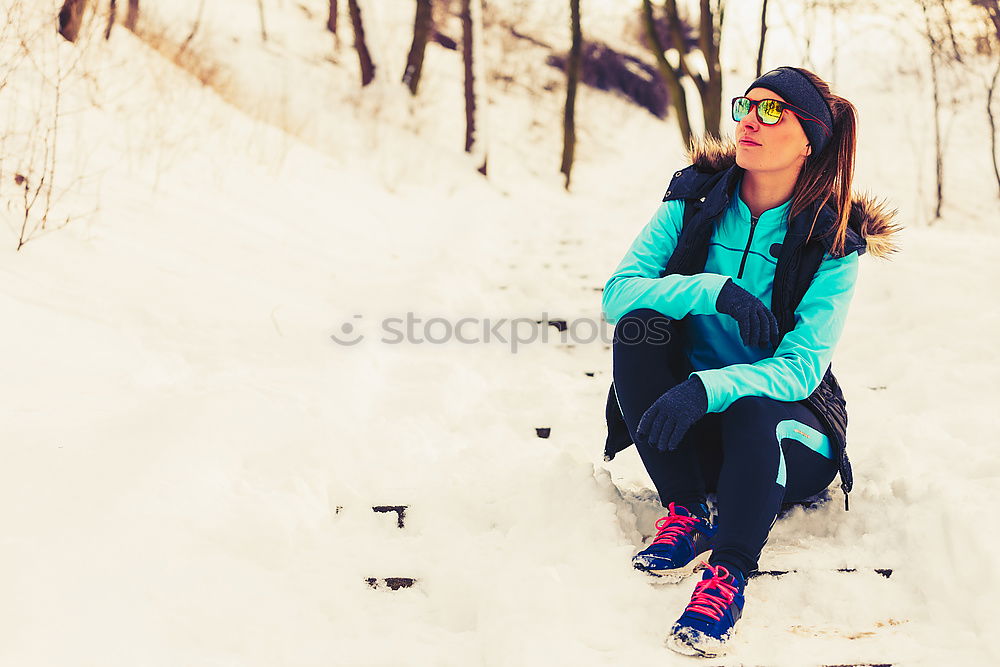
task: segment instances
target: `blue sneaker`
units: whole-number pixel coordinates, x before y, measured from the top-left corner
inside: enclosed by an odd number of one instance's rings
[[[709,520],[695,515],[685,507],[671,502],[668,507],[668,515],[661,517],[655,524],[658,531],[650,545],[635,555],[632,561],[634,568],[652,575],[677,580],[693,572],[694,567],[689,567],[697,556],[711,548],[710,540],[717,530]]]
[[[731,574],[723,565],[714,566],[704,563],[706,569],[701,580],[696,586],[690,602],[681,616],[672,628],[666,642],[668,647],[681,654],[694,656],[717,657],[725,652],[727,642],[732,636],[735,624],[741,616],[744,605],[744,591],[746,583],[740,574]]]

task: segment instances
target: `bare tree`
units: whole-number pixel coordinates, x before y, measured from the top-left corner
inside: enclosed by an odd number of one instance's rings
[[[571,47],[567,67],[567,95],[564,114],[564,141],[561,171],[565,176],[565,189],[569,191],[575,146],[575,101],[579,78],[582,49],[582,34],[580,8],[580,0],[570,0],[571,18]]]
[[[763,0],[762,4],[760,24],[760,33],[758,51],[756,65],[756,78],[759,78],[762,74],[763,56],[765,45],[765,39],[767,27],[767,18],[766,20],[768,0]]]
[[[59,119],[62,114],[62,85],[72,73],[72,67],[68,70],[58,70],[52,78],[45,78],[48,99],[52,102],[39,101],[34,125],[29,131],[30,140],[26,151],[19,157],[24,161],[16,169],[13,180],[19,191],[23,213],[17,246],[18,251],[30,240],[45,232],[54,204],[57,169],[56,158],[60,135]],[[22,49],[27,49],[22,41]]]
[[[327,22],[327,30],[331,32],[335,37],[336,43],[339,49],[339,36],[337,32],[338,20],[338,0],[329,0],[329,12]]]
[[[1000,44],[1000,2],[996,0],[972,0],[967,4],[962,0],[915,0],[921,11],[922,25],[921,30],[928,46],[930,80],[932,91],[935,175],[935,205],[931,224],[941,218],[944,194],[944,179],[947,139],[955,117],[946,115],[945,111],[959,102],[957,96],[972,79],[978,79],[985,91],[985,109],[990,132],[989,151],[995,179],[1000,193],[1000,166],[997,154],[997,123],[992,104],[994,93],[1000,83],[1000,60],[997,55]],[[987,20],[984,24],[967,21],[969,5],[984,9]],[[977,74],[980,70],[975,57],[976,53],[987,56],[992,71],[983,79]],[[972,33],[967,30],[972,26],[979,28]]]
[[[998,193],[1000,193],[1000,165],[998,165],[997,136],[997,121],[994,115],[992,107],[994,94],[1000,77],[1000,58],[996,58],[996,66],[987,88],[986,105],[986,111],[990,129],[990,146],[991,160],[998,187]],[[984,41],[983,50],[995,57],[1000,49],[1000,2],[996,0],[972,0],[972,5],[981,7],[985,12],[992,29],[987,31]]]
[[[135,32],[139,16],[139,12],[140,8],[139,4],[139,0],[129,0],[128,8],[126,16],[125,25],[126,29]]]
[[[363,20],[360,7],[357,0],[348,0],[348,6],[354,34],[354,45],[359,57],[361,73],[361,80],[362,86],[366,86],[374,80],[375,74],[375,66],[372,60],[366,44],[364,33]]]
[[[265,23],[265,15],[264,11],[263,0],[257,0],[259,12],[259,18],[262,40],[266,42],[268,38]]]
[[[945,20],[944,21],[951,47],[953,60],[958,63],[962,63],[963,59],[956,35],[954,30],[950,7],[948,0],[938,0]]]
[[[686,95],[681,80],[680,73],[666,60],[665,50],[656,27],[651,0],[643,0],[643,16],[647,34],[662,77],[667,87],[668,93],[676,115],[679,128],[684,144],[689,145],[692,139],[692,134],[687,106]],[[672,39],[677,39],[671,24]]]
[[[717,137],[721,137],[721,128],[722,73],[720,61],[720,48],[725,0],[701,0],[700,9],[699,47],[705,59],[707,70],[705,79],[697,75],[693,77],[701,96],[706,135]]]
[[[990,130],[990,149],[993,167],[998,189],[998,195],[1000,195],[1000,165],[998,165],[997,150],[997,122],[992,109],[992,102],[1000,74],[1000,59],[998,59],[996,67],[987,90],[986,109]]]
[[[36,31],[36,3],[20,1],[6,3],[6,13],[0,15],[0,42],[7,48],[0,64],[0,96],[13,96],[24,113],[0,114],[0,203],[1,217],[9,224],[17,218],[17,227],[9,225],[16,234],[18,251],[31,240],[64,227],[79,218],[80,202],[88,197],[78,186],[95,178],[94,172],[78,161],[87,151],[76,151],[81,133],[71,132],[68,137],[62,125],[68,114],[77,112],[65,106],[66,89],[93,77],[94,71],[85,69],[84,55],[107,30],[94,2],[81,2],[76,8],[60,0],[60,13],[40,25],[46,30],[56,27],[64,38],[63,30],[76,22],[73,51],[50,59],[47,36]],[[72,161],[57,158],[73,151]],[[76,145],[68,149],[63,146],[67,140]],[[58,18],[58,26],[52,26],[52,18]]]
[[[116,16],[117,5],[116,0],[110,0],[109,10],[108,17],[108,21],[106,27],[105,36],[105,40],[109,40],[112,28],[115,22]]]
[[[405,70],[402,79],[403,83],[409,87],[411,94],[416,95],[418,88],[426,46],[432,18],[432,5],[431,0],[416,0],[416,13],[414,22],[413,39],[409,53]]]
[[[484,137],[485,133],[479,108],[485,97],[480,90],[484,83],[483,68],[479,61],[484,56],[479,44],[482,34],[482,0],[462,0],[460,15],[463,28],[462,34],[466,123],[465,151],[481,159],[478,172],[487,175],[487,152]]]
[[[664,5],[670,37],[670,48],[676,51],[677,67],[672,66],[663,53],[664,49],[656,30],[651,0],[643,0],[643,10],[648,34],[669,93],[674,99],[673,104],[678,113],[678,121],[685,144],[691,144],[691,134],[686,98],[683,93],[683,78],[691,79],[701,99],[705,132],[707,136],[719,137],[721,132],[721,119],[722,73],[719,56],[725,5],[725,0],[700,0],[697,47],[701,52],[705,68],[702,73],[691,66],[692,50],[685,36],[684,23],[679,13],[676,0],[665,0]]]
[[[918,0],[923,14],[924,22],[924,36],[928,40],[932,91],[932,103],[935,146],[935,173],[936,199],[933,220],[940,219],[943,200],[943,166],[944,152],[940,118],[940,103],[939,58],[942,45],[930,16],[929,0]]]
[[[59,13],[58,17],[59,27],[58,32],[67,40],[71,42],[76,42],[82,25],[83,17],[87,4],[87,0],[65,0]]]

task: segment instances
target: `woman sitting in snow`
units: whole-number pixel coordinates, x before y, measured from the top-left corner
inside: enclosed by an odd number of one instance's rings
[[[661,204],[604,287],[601,309],[614,328],[613,382],[608,399],[607,461],[633,442],[668,514],[657,521],[653,541],[632,559],[636,568],[661,577],[690,572],[698,554],[713,551],[688,605],[670,631],[667,644],[681,653],[712,656],[721,652],[743,610],[746,577],[757,568],[759,555],[782,504],[802,501],[826,490],[839,471],[846,509],[852,478],[846,451],[847,406],[830,364],[855,286],[860,254],[886,256],[894,251],[892,214],[868,197],[851,196],[856,139],[856,109],[848,100],[830,93],[828,84],[807,69],[780,66],[757,79],[732,104],[736,146],[711,142],[690,151],[691,165],[674,174]],[[714,523],[705,501],[708,492],[716,493]]]

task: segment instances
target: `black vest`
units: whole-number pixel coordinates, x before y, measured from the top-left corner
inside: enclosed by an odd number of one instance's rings
[[[707,259],[709,243],[716,221],[726,209],[743,170],[736,165],[720,172],[706,174],[692,165],[675,174],[662,200],[685,199],[683,226],[675,249],[659,277],[672,274],[691,275],[703,272]],[[779,253],[775,270],[771,309],[777,319],[780,337],[793,329],[795,324],[794,312],[809,286],[829,246],[829,238],[818,238],[829,230],[835,219],[832,208],[825,207],[818,218],[810,239],[810,231],[816,209],[811,206],[791,219]],[[846,452],[847,410],[842,391],[833,373],[831,364],[827,369],[821,382],[811,395],[799,402],[807,406],[824,426],[835,455],[839,457],[839,472],[847,510],[848,506],[847,496],[853,485],[851,465]],[[606,408],[608,432],[605,448],[605,460],[610,461],[615,455],[633,444],[616,398],[613,382],[609,390]],[[864,242],[854,230],[849,229],[844,252],[863,251]],[[683,329],[686,321],[675,322]]]

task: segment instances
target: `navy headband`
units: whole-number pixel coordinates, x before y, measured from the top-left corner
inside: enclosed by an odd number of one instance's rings
[[[754,88],[763,88],[776,92],[792,105],[805,112],[804,117],[800,117],[800,122],[807,137],[813,148],[812,157],[817,156],[825,147],[832,136],[833,120],[831,111],[818,90],[806,76],[793,67],[782,66],[763,74],[748,87],[744,95]]]

